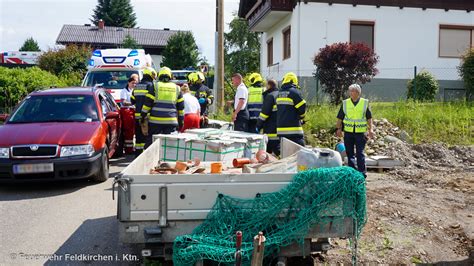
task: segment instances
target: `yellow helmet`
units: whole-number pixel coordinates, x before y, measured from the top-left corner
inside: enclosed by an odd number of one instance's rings
[[[150,67],[148,67],[143,70],[143,75],[148,75],[154,79],[155,79],[157,75],[156,71],[152,68]]]
[[[197,76],[196,72],[193,72],[189,74],[187,78],[189,83],[194,83],[197,79],[196,75]]]
[[[199,79],[202,83],[203,82],[205,81],[205,77],[203,73],[199,71],[194,73],[198,74],[197,75],[198,81]]]
[[[298,85],[298,79],[295,73],[291,72],[289,72],[285,74],[283,78],[282,84],[293,83],[291,84]]]
[[[262,76],[258,73],[252,73],[251,75],[250,73],[249,79],[248,79],[251,85],[252,83],[252,85],[258,82],[263,82],[263,80]]]
[[[165,76],[167,75],[171,80],[172,74],[171,69],[167,67],[162,67],[159,72],[158,74],[158,78],[160,78],[161,76]]]

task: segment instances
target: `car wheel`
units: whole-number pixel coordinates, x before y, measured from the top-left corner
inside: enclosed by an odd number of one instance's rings
[[[101,163],[99,172],[94,176],[93,180],[99,182],[106,182],[109,177],[109,167],[108,152],[108,148],[106,147],[100,159],[101,159]]]

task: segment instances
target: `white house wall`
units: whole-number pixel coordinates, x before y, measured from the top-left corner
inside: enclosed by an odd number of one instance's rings
[[[312,76],[314,69],[312,59],[319,49],[328,44],[339,42],[349,42],[350,21],[371,21],[375,22],[374,31],[374,40],[375,52],[380,56],[378,66],[380,72],[376,78],[401,79],[411,78],[413,74],[413,67],[417,66],[419,70],[426,68],[440,79],[449,80],[455,80],[459,78],[456,68],[460,63],[460,59],[454,58],[442,58],[438,57],[439,39],[439,24],[458,25],[474,25],[474,12],[468,13],[464,11],[432,9],[423,10],[419,8],[380,7],[359,5],[355,7],[351,5],[318,3],[300,4],[302,9],[297,5],[291,14],[286,17],[262,36],[261,70],[265,76],[280,79],[285,72],[292,71],[301,76]],[[282,61],[283,51],[282,30],[291,24],[292,28],[291,33],[291,58]],[[267,67],[267,50],[266,41],[273,37],[273,62],[277,64],[272,67]],[[298,14],[300,10],[301,14],[300,37],[302,43],[298,44]],[[298,51],[300,52],[298,61]]]

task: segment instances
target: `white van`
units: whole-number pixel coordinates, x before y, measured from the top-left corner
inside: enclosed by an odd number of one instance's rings
[[[118,103],[120,100],[120,90],[126,87],[128,80],[133,73],[139,74],[140,81],[143,76],[143,69],[147,67],[154,67],[151,56],[142,49],[104,49],[94,51],[88,63],[88,71],[82,83],[82,86],[99,86],[103,87],[109,91]]]

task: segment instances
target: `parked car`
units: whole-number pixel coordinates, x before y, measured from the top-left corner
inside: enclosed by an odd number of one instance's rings
[[[188,75],[192,73],[194,71],[186,70],[172,70],[172,75],[173,77],[171,81],[172,82],[180,86],[184,85],[183,84],[188,82]]]
[[[116,150],[121,130],[121,119],[119,109],[112,96],[105,89],[89,88],[62,88],[32,92],[18,105],[0,128],[0,178],[0,182],[63,180],[90,178],[99,182],[107,181],[109,174],[109,159]]]

